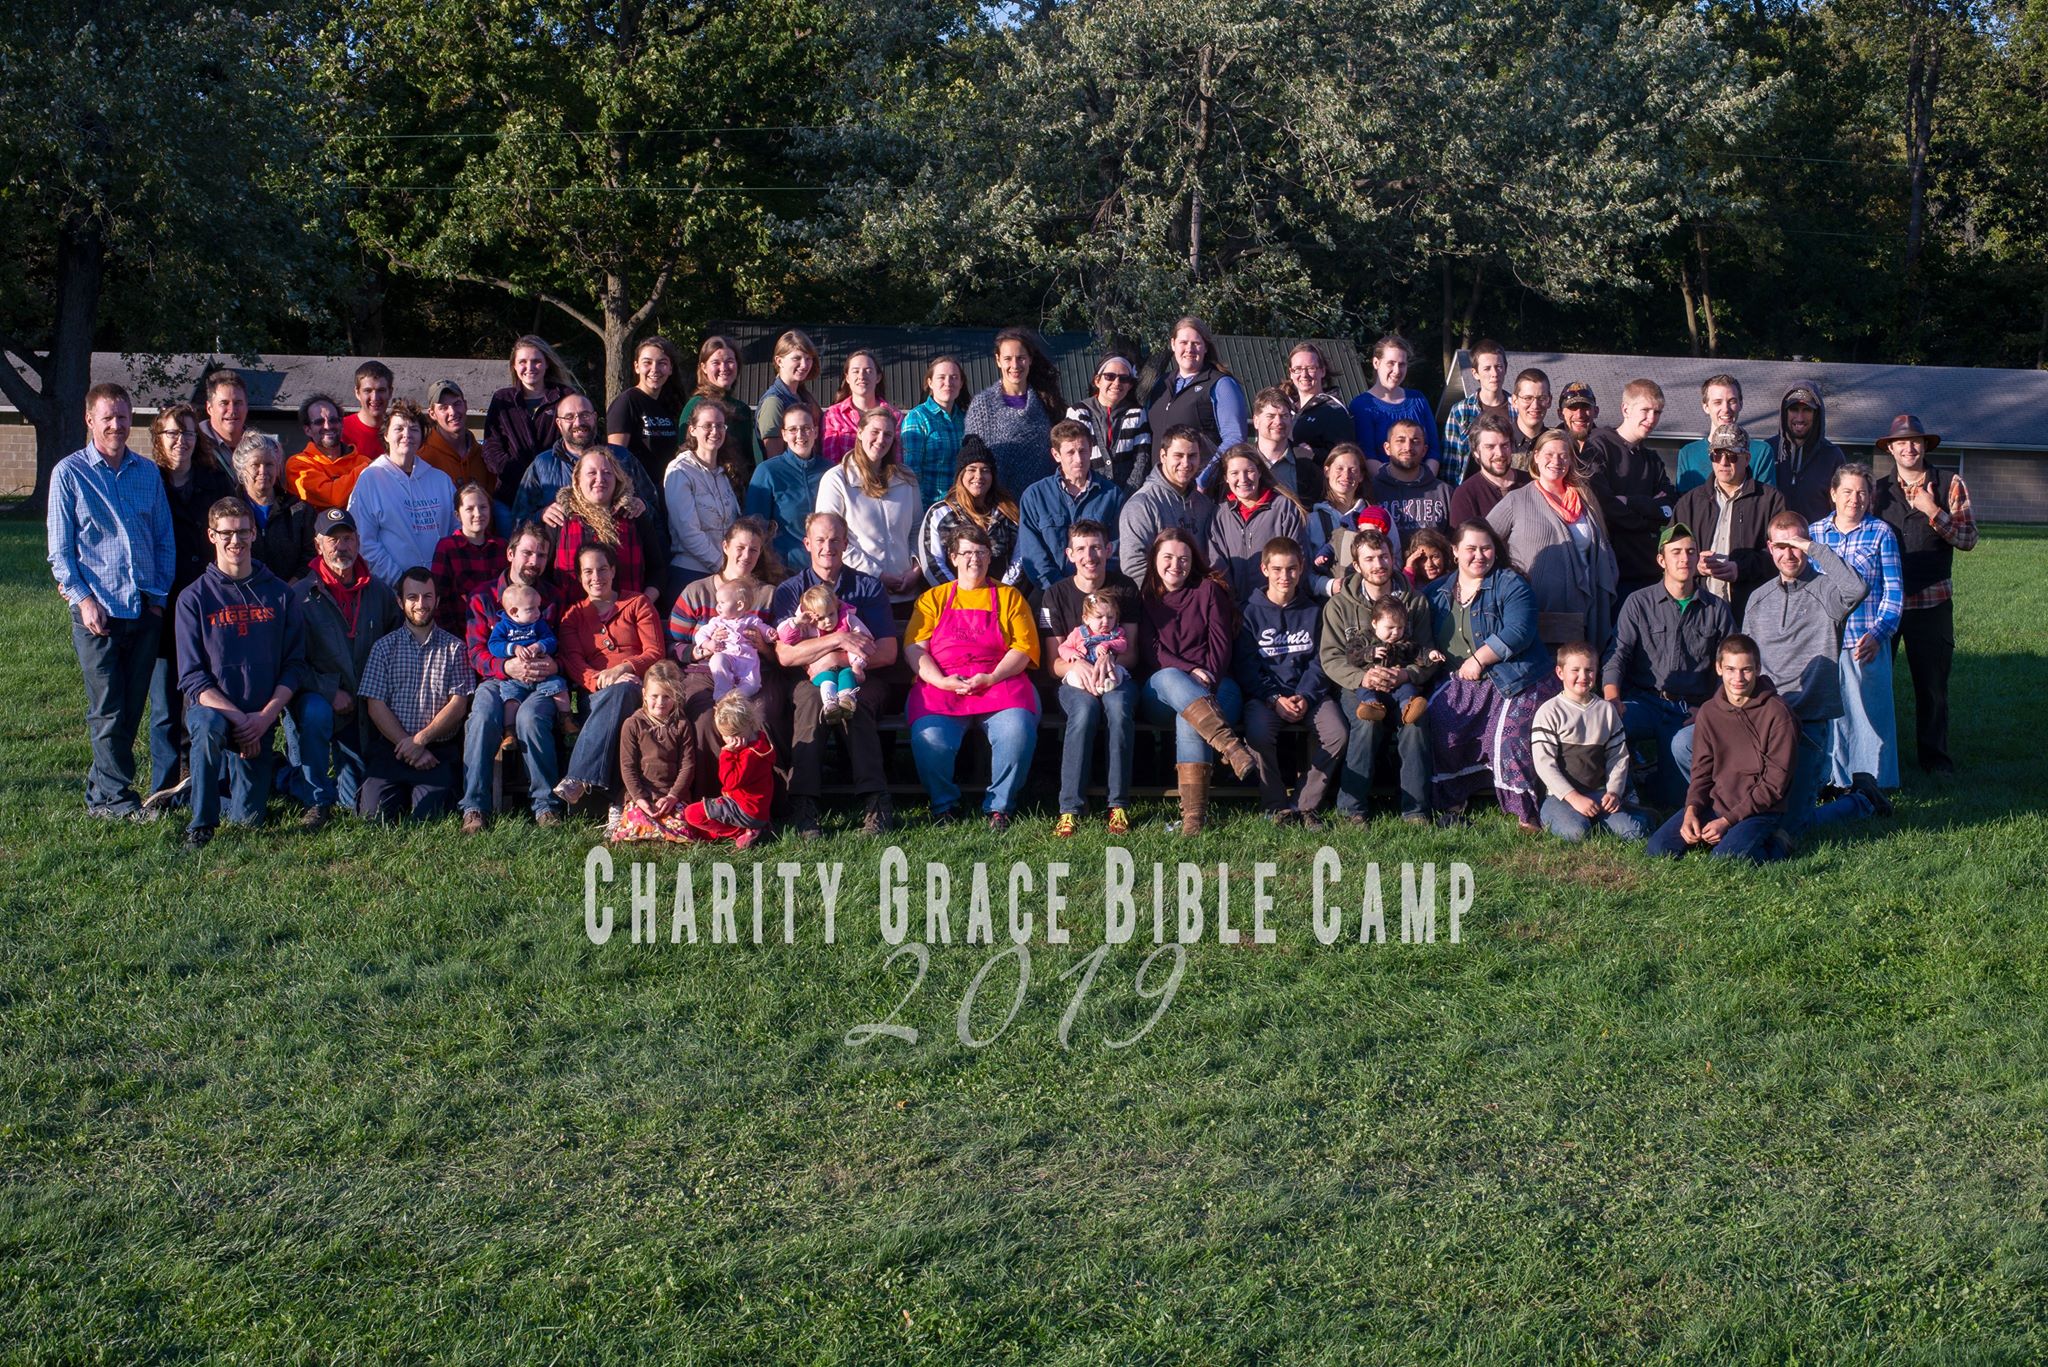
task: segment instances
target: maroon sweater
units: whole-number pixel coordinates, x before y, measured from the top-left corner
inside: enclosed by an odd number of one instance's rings
[[[1734,822],[1784,810],[1799,734],[1799,724],[1767,678],[1759,676],[1753,701],[1739,710],[1727,701],[1725,690],[1718,690],[1696,713],[1693,768],[1686,804]]]
[[[1190,672],[1203,669],[1220,679],[1230,673],[1237,614],[1226,590],[1213,580],[1204,580],[1158,597],[1140,596],[1138,631],[1139,656],[1148,669],[1172,668]]]

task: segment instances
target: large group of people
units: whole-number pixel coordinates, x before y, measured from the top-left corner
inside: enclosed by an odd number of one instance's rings
[[[1564,384],[1553,426],[1551,378],[1487,342],[1473,349],[1479,385],[1443,422],[1405,381],[1411,350],[1397,335],[1372,348],[1373,385],[1344,403],[1316,346],[1295,347],[1285,384],[1246,394],[1200,319],[1179,320],[1151,380],[1131,356],[1103,356],[1086,399],[1070,405],[1036,335],[1008,328],[995,339],[996,384],[967,396],[959,357],[932,360],[918,401],[892,404],[877,356],[853,351],[826,402],[819,349],[799,330],[777,340],[772,383],[751,407],[738,396],[739,347],[708,337],[686,387],[681,349],[659,337],[640,344],[632,384],[602,414],[543,338],[520,337],[476,438],[462,387],[440,379],[415,403],[374,360],[356,371],[353,412],[325,393],[303,403],[298,452],[249,426],[245,382],[223,368],[151,423],[148,458],[130,453],[131,398],[116,384],[87,395],[88,445],[57,465],[48,512],[49,562],[71,614],[91,733],[88,812],[122,820],[189,807],[188,844],[262,819],[273,791],[299,803],[308,829],[345,807],[373,820],[456,814],[471,833],[491,819],[501,763],[523,765],[536,824],[587,806],[616,840],[758,840],[777,829],[817,835],[829,749],[872,834],[892,824],[881,723],[900,715],[933,823],[961,820],[960,749],[979,730],[991,756],[980,816],[997,831],[1016,817],[1048,707],[1063,715],[1055,833],[1081,829],[1100,755],[1108,832],[1130,830],[1133,756],[1142,719],[1172,748],[1179,830],[1204,828],[1214,765],[1226,763],[1278,823],[1365,822],[1383,764],[1402,820],[1454,825],[1489,798],[1527,829],[1577,841],[1597,828],[1660,853],[1779,858],[1814,824],[1888,813],[1900,777],[1891,660],[1903,643],[1914,692],[1918,764],[1947,772],[1953,554],[1977,541],[1964,483],[1929,460],[1941,439],[1904,414],[1876,444],[1893,468],[1883,480],[1828,440],[1819,386],[1793,386],[1768,443],[1741,428],[1741,385],[1717,374],[1700,386],[1709,435],[1679,451],[1675,478],[1650,444],[1666,402],[1655,382],[1629,382],[1607,427],[1589,385]],[[133,743],[147,705],[150,780],[138,791]],[[1288,728],[1305,732],[1305,761],[1289,765]]]

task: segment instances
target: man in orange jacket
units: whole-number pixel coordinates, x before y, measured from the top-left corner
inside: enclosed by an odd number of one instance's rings
[[[326,394],[314,394],[300,406],[300,422],[308,440],[305,448],[287,459],[283,480],[293,494],[318,510],[346,507],[358,477],[372,459],[342,440],[343,413],[337,401]]]

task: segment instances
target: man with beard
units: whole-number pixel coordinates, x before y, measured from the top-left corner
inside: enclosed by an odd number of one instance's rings
[[[1449,524],[1454,527],[1469,521],[1483,521],[1507,493],[1530,482],[1530,476],[1513,465],[1514,430],[1507,421],[1489,413],[1475,424],[1471,436],[1474,470],[1457,488],[1450,502]]]
[[[1895,418],[1887,435],[1874,445],[1891,456],[1895,472],[1879,482],[1872,512],[1891,526],[1899,542],[1904,596],[1901,625],[1893,644],[1903,640],[1915,695],[1916,751],[1919,767],[1930,773],[1952,773],[1955,767],[1948,753],[1948,685],[1954,651],[1952,553],[1972,550],[1979,540],[1968,491],[1957,471],[1929,466],[1928,454],[1940,444],[1940,435],[1924,431],[1917,417],[1906,413]]]
[[[538,524],[526,523],[517,528],[507,545],[507,571],[471,595],[464,646],[471,670],[477,680],[464,737],[464,789],[460,804],[464,833],[482,832],[491,800],[493,766],[504,732],[504,704],[495,685],[502,678],[535,685],[561,672],[554,657],[498,659],[489,646],[505,589],[514,583],[535,589],[541,597],[541,619],[551,630],[560,622],[561,594],[545,580],[553,549],[548,534]],[[557,710],[552,698],[531,692],[517,709],[514,731],[528,773],[533,819],[540,827],[560,824],[561,803],[552,792],[560,778],[555,729]],[[582,402],[589,412],[588,399],[571,395]]]
[[[1599,409],[1591,386],[1580,380],[1566,385],[1558,401],[1562,424],[1571,435],[1577,449],[1582,451],[1596,427]]]
[[[437,588],[430,573],[415,566],[402,573],[399,584],[404,626],[383,636],[370,652],[362,676],[362,700],[371,733],[367,753],[367,775],[360,792],[359,813],[366,819],[392,821],[404,812],[421,821],[439,817],[461,782],[463,720],[476,684],[461,641],[437,625]]]
[[[1391,425],[1383,448],[1388,462],[1375,473],[1370,485],[1370,501],[1386,508],[1405,544],[1418,529],[1427,528],[1444,533],[1449,527],[1450,486],[1427,469],[1427,435],[1419,423],[1403,418]]]
[[[1760,481],[1775,484],[1789,508],[1812,522],[1826,517],[1832,508],[1831,492],[1834,473],[1847,459],[1840,447],[1827,438],[1825,406],[1817,384],[1804,381],[1788,390],[1781,403],[1779,432],[1769,443],[1775,474],[1768,480],[1762,472],[1754,472]]]

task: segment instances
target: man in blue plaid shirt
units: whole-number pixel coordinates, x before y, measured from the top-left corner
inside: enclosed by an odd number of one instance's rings
[[[59,590],[71,609],[73,643],[85,682],[92,758],[86,786],[88,814],[102,819],[149,819],[136,793],[133,745],[157,654],[175,557],[170,508],[156,464],[127,450],[133,409],[127,391],[117,383],[92,386],[86,397],[87,446],[59,461],[53,472],[47,513],[48,559]]]
[[[1479,383],[1479,392],[1462,397],[1453,407],[1445,422],[1443,452],[1440,475],[1447,485],[1455,486],[1477,469],[1472,460],[1471,439],[1475,424],[1485,413],[1497,413],[1510,422],[1514,420],[1510,395],[1504,383],[1507,372],[1507,356],[1501,344],[1490,339],[1482,339],[1473,346],[1471,353],[1474,371]]]

